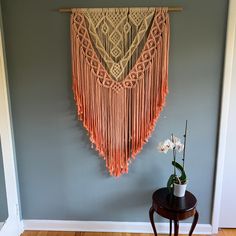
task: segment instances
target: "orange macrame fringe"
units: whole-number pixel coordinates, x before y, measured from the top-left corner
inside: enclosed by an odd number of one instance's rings
[[[89,35],[85,26],[74,29],[74,17],[71,18],[72,54],[73,74],[73,85],[74,97],[78,110],[78,116],[89,133],[91,142],[96,145],[96,149],[106,162],[106,166],[112,176],[119,176],[128,172],[129,162],[133,158],[140,152],[143,146],[147,141],[155,127],[156,122],[165,104],[165,100],[168,90],[168,65],[169,43],[169,19],[167,14],[165,21],[165,26],[162,30],[161,34],[156,37],[153,28],[158,27],[158,17],[155,18],[146,43],[142,52],[138,60],[134,66],[136,69],[139,64],[143,65],[142,78],[137,78],[135,82],[135,86],[125,87],[124,81],[118,82],[114,82],[109,76],[92,49],[92,45],[89,38]],[[147,65],[140,59],[144,53],[148,51],[150,57]],[[112,86],[106,86],[102,78],[106,78],[106,82],[111,80]],[[154,42],[154,47],[150,44],[150,42]],[[91,54],[89,58],[88,51]],[[98,65],[92,64],[97,63]]]

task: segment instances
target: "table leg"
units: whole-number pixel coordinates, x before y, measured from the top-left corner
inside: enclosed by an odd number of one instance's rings
[[[179,226],[179,221],[175,220],[174,221],[174,236],[178,236]]]
[[[195,228],[198,221],[199,215],[197,210],[196,210],[193,221],[189,234],[189,236],[191,236]]]
[[[172,234],[172,220],[168,221],[170,222],[170,225],[169,236],[173,235]]]
[[[154,212],[155,212],[153,207],[151,207],[149,211],[149,216],[150,220],[154,233],[155,236],[157,236],[157,233],[154,221]]]

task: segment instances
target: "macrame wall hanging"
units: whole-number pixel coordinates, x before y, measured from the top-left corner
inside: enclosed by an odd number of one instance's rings
[[[79,117],[90,136],[90,140],[100,155],[104,158],[107,168],[112,176],[119,176],[128,172],[129,163],[139,153],[154,129],[157,120],[163,108],[168,90],[168,64],[169,42],[169,23],[168,8],[104,8],[94,9],[72,9],[71,20],[71,31],[74,99],[76,103]]]

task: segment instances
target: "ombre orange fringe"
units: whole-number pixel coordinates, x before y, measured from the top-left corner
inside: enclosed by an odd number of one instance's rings
[[[78,110],[78,115],[84,126],[88,131],[90,136],[90,140],[96,147],[96,149],[106,162],[106,166],[112,176],[119,176],[128,172],[130,160],[136,156],[141,150],[153,131],[157,120],[165,104],[165,100],[168,90],[168,66],[169,44],[169,17],[166,8],[157,8],[155,12],[148,36],[143,48],[136,62],[127,75],[122,81],[115,81],[109,74],[100,60],[95,49],[89,34],[83,14],[79,9],[74,10],[71,17],[72,64],[73,84],[74,97]]]

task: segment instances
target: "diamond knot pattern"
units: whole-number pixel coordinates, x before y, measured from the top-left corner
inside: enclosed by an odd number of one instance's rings
[[[96,29],[98,27],[100,23],[103,18],[103,14],[100,12],[96,14],[93,14],[91,11],[91,19]]]
[[[118,44],[121,40],[122,35],[117,31],[115,31],[110,35],[109,39],[114,45]]]
[[[142,13],[140,12],[135,11],[131,11],[129,17],[129,18],[132,22],[137,27],[143,22],[145,15],[145,13],[144,15],[142,11]]]
[[[126,34],[129,33],[129,32],[131,28],[130,24],[127,22],[126,23],[124,26],[124,31]]]
[[[127,13],[127,9],[121,10],[123,9],[120,9],[116,12],[112,11],[108,11],[106,15],[106,17],[110,22],[113,26],[114,26],[120,23],[123,18],[125,17]]]
[[[107,34],[109,32],[109,28],[107,24],[105,23],[107,22],[104,22],[101,27],[101,31],[105,34]]]
[[[119,56],[120,56],[121,52],[121,51],[118,47],[114,47],[111,51],[112,56],[116,58]]]
[[[118,81],[124,80],[130,70],[135,62],[136,61],[129,63],[132,58],[136,59],[136,51],[139,55],[143,46],[141,43],[147,33],[147,31],[154,18],[155,8],[107,8],[96,9],[81,9],[82,16],[84,13],[85,22],[89,28],[89,34],[98,54],[101,58],[103,64],[111,75],[113,80]],[[82,38],[83,33],[80,33]]]
[[[122,68],[121,68],[120,64],[117,63],[113,65],[111,69],[111,71],[112,75],[116,78],[119,77],[121,72],[122,72]]]

